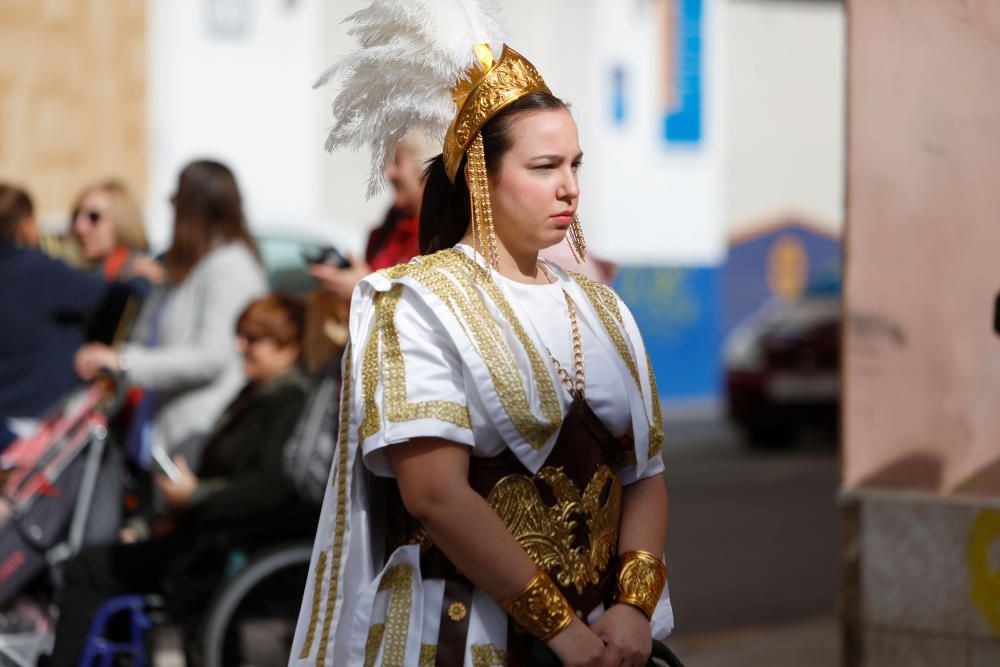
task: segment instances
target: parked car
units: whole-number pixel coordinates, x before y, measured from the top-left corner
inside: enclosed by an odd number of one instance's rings
[[[253,226],[253,231],[271,289],[303,295],[316,288],[316,282],[308,273],[308,261],[324,255],[324,251],[333,248],[344,254],[355,246],[349,235],[343,232],[344,226],[331,223],[316,223],[311,225],[270,224]]]
[[[838,290],[819,289],[807,294],[795,304],[769,304],[734,329],[725,341],[724,352],[726,399],[729,419],[743,431],[749,445],[760,448],[782,448],[790,445],[804,426],[836,428],[839,415],[841,384],[840,370],[842,308]]]

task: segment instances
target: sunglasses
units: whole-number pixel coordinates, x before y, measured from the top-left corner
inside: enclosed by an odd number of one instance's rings
[[[246,332],[242,331],[238,331],[236,335],[240,338],[246,341],[248,345],[253,345],[258,342],[269,337],[265,335],[259,335]]]
[[[77,215],[77,217],[84,216],[92,225],[97,223],[104,217],[102,213],[98,211],[94,210],[80,210]]]

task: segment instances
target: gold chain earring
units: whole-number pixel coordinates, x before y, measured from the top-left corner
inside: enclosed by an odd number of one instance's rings
[[[582,226],[578,215],[574,213],[572,219],[573,221],[568,231],[566,239],[574,258],[578,264],[582,264],[586,258],[587,254],[586,240],[583,234]]]
[[[489,270],[498,270],[498,255],[496,235],[494,230],[483,141],[478,133],[467,151],[466,179],[470,197],[470,224],[472,228],[474,250],[482,255]]]

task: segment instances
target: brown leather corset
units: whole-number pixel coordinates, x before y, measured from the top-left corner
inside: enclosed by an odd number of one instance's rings
[[[631,441],[623,442],[613,437],[583,399],[577,399],[570,405],[552,452],[537,474],[532,475],[509,450],[490,458],[471,458],[470,463],[470,486],[484,497],[533,560],[552,577],[573,607],[584,615],[612,594],[622,502],[622,485],[616,473],[625,465],[632,448]],[[380,487],[373,489],[373,498],[381,496],[382,508],[389,517],[386,545],[386,559],[400,544],[422,544],[421,565],[424,578],[454,579],[463,577],[433,543],[422,526],[405,511],[395,481],[382,478],[372,481]]]

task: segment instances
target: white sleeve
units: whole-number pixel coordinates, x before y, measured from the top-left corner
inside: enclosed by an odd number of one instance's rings
[[[266,276],[251,254],[242,248],[227,248],[203,259],[207,263],[197,277],[189,277],[202,285],[202,298],[189,306],[198,309],[194,316],[197,323],[192,338],[175,344],[153,347],[131,344],[124,347],[129,365],[126,375],[129,382],[153,391],[178,391],[201,386],[214,382],[228,366],[237,363],[238,356],[235,329],[239,315],[249,303],[267,292]]]
[[[618,475],[621,481],[623,486],[628,486],[636,482],[658,475],[662,475],[665,470],[665,465],[661,456],[652,457],[640,475],[637,471],[637,466],[633,464],[619,471]]]
[[[453,343],[434,313],[413,290],[398,284],[386,291],[376,293],[365,305],[368,334],[352,370],[352,382],[361,389],[355,395],[354,408],[359,416],[359,436],[365,463],[372,472],[381,476],[392,476],[384,449],[417,437],[437,437],[470,446],[474,443],[460,357]]]
[[[662,451],[664,437],[662,407],[653,368],[639,328],[631,312],[623,301],[615,293],[614,297],[622,316],[624,329],[632,343],[635,354],[636,368],[646,410],[648,429],[645,433],[634,434],[645,441],[640,449],[647,452],[648,461],[635,481],[663,472]]]

